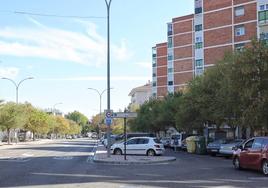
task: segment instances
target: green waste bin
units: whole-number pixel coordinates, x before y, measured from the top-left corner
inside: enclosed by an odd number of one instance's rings
[[[187,138],[186,137],[187,151],[189,153],[195,153],[196,149],[196,145],[195,140],[196,140],[196,136],[191,136]]]
[[[206,154],[206,140],[204,136],[199,136],[195,138],[196,150],[195,149],[196,154],[202,154],[200,155],[205,154]]]

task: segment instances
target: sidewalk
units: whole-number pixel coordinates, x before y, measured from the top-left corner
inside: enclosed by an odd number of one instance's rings
[[[124,160],[124,155],[115,155],[111,154],[110,158],[107,157],[107,150],[102,144],[98,144],[98,146],[97,146],[93,160],[93,161],[97,163],[120,164],[149,164],[162,163],[166,162],[175,161],[176,159],[175,157],[163,156],[154,156],[136,155],[127,155],[126,158],[128,160]]]
[[[37,139],[39,140],[31,141],[33,140],[23,142],[13,143],[12,142],[9,146],[6,142],[0,142],[0,149],[14,148],[15,147],[23,146],[31,144],[38,144],[47,143],[55,140],[47,139]]]

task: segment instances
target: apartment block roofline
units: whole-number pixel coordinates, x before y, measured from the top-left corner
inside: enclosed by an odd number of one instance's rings
[[[194,14],[191,14],[187,15],[173,18],[172,19],[173,24],[175,22],[184,21],[188,19],[193,19],[194,18]]]

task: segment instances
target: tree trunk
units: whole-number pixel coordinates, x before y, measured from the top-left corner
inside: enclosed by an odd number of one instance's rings
[[[35,141],[35,132],[33,132],[33,141]]]
[[[11,142],[10,133],[11,132],[10,128],[7,129],[8,137],[8,144],[12,143]]]

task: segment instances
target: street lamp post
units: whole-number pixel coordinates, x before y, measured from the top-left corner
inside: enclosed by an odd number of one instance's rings
[[[56,106],[64,103],[58,102],[60,103],[55,103],[53,106],[52,113],[55,117],[56,114]],[[53,136],[55,136],[55,125],[53,125]],[[52,135],[51,138],[52,140]],[[57,136],[56,137],[57,139]]]
[[[9,78],[3,77],[0,79],[8,80],[14,84],[16,88],[16,103],[17,105],[19,101],[18,100],[18,95],[19,87],[22,83],[23,82],[30,79],[33,79],[33,77],[28,77],[24,79],[23,79],[19,82],[18,83],[18,84],[13,80]],[[16,140],[17,143],[18,141],[17,135],[17,131],[15,128],[14,133],[15,135],[14,136]]]
[[[56,106],[64,103],[58,102],[60,103],[55,103],[53,106],[53,112],[52,110],[53,115],[56,115],[55,110],[56,110]]]
[[[107,12],[107,88],[110,88],[110,8],[112,0],[105,0],[106,4]],[[110,136],[111,132],[110,125],[107,124],[107,139],[108,143],[107,152],[107,156],[110,157],[110,153],[111,141]],[[107,111],[110,111],[110,89],[108,89],[107,96]]]
[[[96,91],[99,96],[99,117],[101,117],[102,108],[101,110],[102,104],[102,95],[103,95],[105,91],[109,91],[109,89],[105,89],[101,92],[98,90],[94,88],[87,88],[90,90]],[[100,123],[101,119],[99,119],[98,126],[98,132],[97,133],[99,138],[100,136]],[[109,88],[112,89],[114,88]]]
[[[17,84],[14,80],[10,79],[11,78],[2,77],[1,79],[9,80],[10,81],[15,85],[16,89],[16,102],[18,105],[18,93],[19,87],[22,83],[23,82],[30,79],[35,79],[32,77],[28,77],[22,80]]]

